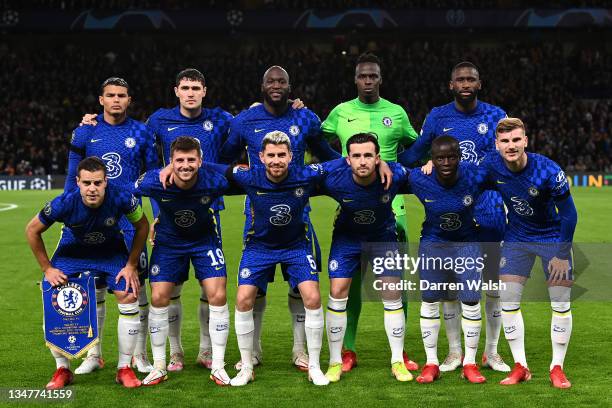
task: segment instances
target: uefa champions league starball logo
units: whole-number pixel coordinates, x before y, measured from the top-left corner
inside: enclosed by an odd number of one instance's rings
[[[76,337],[71,335],[71,336],[68,337],[68,341],[71,345],[72,344],[76,343]]]
[[[69,281],[67,284],[54,289],[52,296],[52,306],[57,313],[63,316],[70,317],[80,315],[85,309],[89,301],[87,291],[80,285]]]
[[[213,123],[209,120],[205,120],[207,121],[203,122],[203,129],[207,131],[212,131],[214,126],[213,127]]]

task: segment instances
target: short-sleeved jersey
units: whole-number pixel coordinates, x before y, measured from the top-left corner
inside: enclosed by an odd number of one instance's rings
[[[266,176],[266,170],[262,167],[257,167],[247,170],[235,169],[231,177],[233,182],[244,189],[249,198],[249,207],[251,224],[245,238],[246,244],[250,243],[272,249],[286,248],[306,239],[308,224],[303,218],[304,209],[310,197],[318,192],[318,184],[328,172],[345,164],[343,158],[334,161],[306,166],[289,166],[289,174],[283,181],[276,183],[269,180]]]
[[[380,147],[380,154],[383,161],[397,161],[397,154],[398,146],[412,143],[417,138],[417,134],[413,128],[406,112],[402,107],[383,98],[372,104],[365,104],[357,98],[338,105],[332,110],[322,125],[323,132],[337,135],[341,143],[344,157],[346,153],[346,141],[356,133],[372,132],[377,134]]]
[[[227,163],[237,159],[246,147],[250,167],[264,167],[259,158],[262,140],[267,133],[274,131],[281,131],[287,134],[290,138],[293,157],[292,163],[300,166],[304,165],[304,156],[308,146],[315,140],[320,138],[320,120],[316,114],[308,109],[294,109],[290,107],[281,116],[276,116],[267,111],[262,103],[249,109],[243,111],[234,118],[231,123],[228,139],[224,145],[221,153],[222,161]]]
[[[457,109],[454,102],[433,108],[424,121],[420,136],[412,146],[403,155],[406,160],[401,160],[402,164],[408,165],[421,159],[429,153],[432,141],[438,136],[447,135],[451,136],[458,140],[462,155],[461,160],[470,163],[479,164],[488,153],[495,152],[495,130],[499,120],[507,117],[506,112],[499,107],[478,100],[476,108],[470,112],[462,112]],[[497,211],[502,211],[502,201],[500,195],[490,190],[482,195],[476,206],[477,212],[485,213],[493,213]]]
[[[477,240],[474,216],[475,204],[482,192],[483,187],[479,182],[478,169],[473,163],[461,162],[458,169],[458,180],[453,186],[447,187],[440,184],[436,177],[436,169],[429,175],[423,174],[420,168],[412,169],[410,173],[410,186],[412,191],[424,206],[425,212],[425,219],[422,225],[421,240],[432,242],[468,242]]]
[[[47,203],[38,215],[39,219],[44,225],[49,226],[56,222],[60,222],[64,224],[60,245],[73,245],[89,247],[110,247],[121,246],[125,247],[124,238],[119,225],[120,220],[124,214],[130,222],[135,223],[142,218],[143,212],[138,199],[127,190],[107,184],[104,201],[99,208],[90,208],[84,204],[78,188],[66,192]]]
[[[376,241],[378,237],[387,237],[395,231],[395,218],[392,207],[392,202],[395,196],[408,191],[408,170],[396,163],[388,163],[394,176],[389,190],[385,190],[383,185],[378,179],[368,186],[359,185],[354,181],[351,167],[347,165],[328,174],[322,183],[322,193],[331,197],[339,203],[339,207],[334,224],[334,234],[339,233],[357,236],[363,241]]]
[[[180,136],[187,136],[195,138],[200,142],[203,160],[212,163],[219,163],[219,153],[228,133],[230,124],[233,116],[220,108],[203,108],[199,117],[191,118],[186,117],[180,113],[180,106],[169,109],[162,108],[153,113],[147,121],[148,126],[156,141],[161,147],[164,165],[169,164],[171,143]],[[212,209],[221,210],[225,207],[222,198],[214,203]]]
[[[531,242],[546,242],[560,239],[560,233],[561,219],[557,212],[555,202],[567,198],[570,194],[569,184],[565,174],[558,164],[546,157],[535,153],[527,153],[527,165],[523,170],[516,172],[509,171],[500,154],[489,155],[480,166],[488,188],[494,188],[500,192],[508,211],[508,223],[504,239],[506,241]]]
[[[159,170],[148,171],[135,184],[133,193],[137,196],[146,196],[155,200],[159,206],[159,223],[156,227],[156,240],[167,246],[178,247],[185,245],[190,245],[201,240],[208,240],[212,234],[216,236],[217,231],[213,214],[211,208],[212,203],[228,189],[229,184],[223,173],[218,169],[225,166],[216,165],[204,162],[198,171],[197,182],[193,187],[185,190],[178,187],[174,184],[167,186],[165,190],[159,180]]]
[[[146,169],[155,169],[158,163],[154,138],[143,123],[128,117],[125,121],[117,125],[111,125],[104,120],[104,116],[101,114],[96,117],[97,126],[86,125],[76,128],[72,135],[70,151],[68,175],[66,180],[65,191],[69,191],[76,187],[76,179],[78,163],[83,159],[90,156],[97,156],[105,162],[108,181],[112,185],[130,189],[133,184]]]

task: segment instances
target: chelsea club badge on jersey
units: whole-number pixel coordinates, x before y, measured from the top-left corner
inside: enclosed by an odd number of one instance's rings
[[[71,278],[69,282],[59,287],[54,287],[44,279],[41,286],[43,298],[45,341],[48,347],[71,359],[77,358],[98,343],[98,334],[95,289],[95,279],[88,274],[79,278]]]

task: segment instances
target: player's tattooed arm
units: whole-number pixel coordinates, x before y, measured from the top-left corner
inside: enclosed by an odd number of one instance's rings
[[[97,114],[89,113],[85,113],[87,114],[84,114],[80,123],[79,122],[79,126],[88,125],[96,126],[97,124],[97,119],[96,121]]]
[[[60,270],[52,266],[49,259],[42,236],[42,235],[49,227],[41,222],[37,214],[31,220],[26,227],[26,237],[32,251],[45,276],[45,278],[52,286],[58,286],[67,283],[68,280],[66,275]]]

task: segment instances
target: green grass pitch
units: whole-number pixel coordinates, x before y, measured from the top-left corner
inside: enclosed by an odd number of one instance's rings
[[[435,384],[400,383],[391,378],[388,347],[382,321],[382,304],[370,303],[364,304],[357,341],[359,366],[337,383],[324,388],[313,387],[305,374],[294,369],[290,363],[292,341],[286,295],[286,284],[280,279],[270,286],[263,331],[264,363],[257,369],[255,382],[240,389],[217,387],[208,378],[208,371],[195,366],[199,338],[197,312],[199,287],[193,278],[185,285],[182,298],[184,310],[183,339],[187,363],[184,372],[170,374],[169,381],[157,387],[128,390],[114,384],[116,357],[116,325],[117,309],[112,300],[108,300],[106,325],[103,338],[103,348],[107,365],[105,369],[86,376],[77,376],[74,384],[75,400],[67,404],[74,406],[179,406],[333,406],[552,406],[612,406],[610,383],[612,376],[612,355],[609,351],[612,320],[609,301],[573,303],[574,327],[565,367],[574,387],[569,390],[556,390],[549,386],[548,367],[551,353],[549,329],[551,308],[547,302],[532,302],[524,304],[527,355],[533,374],[532,382],[507,388],[498,385],[504,374],[483,370],[488,382],[482,385],[469,384],[459,378],[459,372],[447,373]],[[57,191],[1,191],[0,209],[16,203],[17,208],[0,212],[0,317],[1,332],[0,351],[1,387],[42,389],[54,371],[54,362],[43,342],[41,296],[36,282],[41,279],[40,271],[26,243],[23,231],[27,222]],[[579,212],[579,222],[575,240],[579,242],[612,242],[612,216],[609,205],[612,200],[612,189],[573,188],[573,192]],[[222,213],[224,247],[228,268],[228,297],[231,311],[235,303],[236,273],[241,253],[242,196],[226,199],[227,210]],[[313,199],[313,219],[326,263],[335,204],[328,198]],[[418,325],[418,302],[411,302],[405,344],[410,357],[422,364],[425,358]],[[423,210],[413,197],[407,197],[411,242],[417,242]],[[228,373],[234,375],[233,363],[240,357],[232,324],[226,358]],[[46,236],[47,250],[52,251],[57,241],[59,228],[55,226]],[[506,361],[511,362],[511,356],[502,333],[499,349]],[[327,299],[328,281],[325,269],[321,275],[322,299]],[[442,360],[447,350],[445,335],[441,332],[439,353]],[[326,369],[328,354],[325,339],[321,365]],[[534,279],[542,279],[541,275],[534,273]]]

